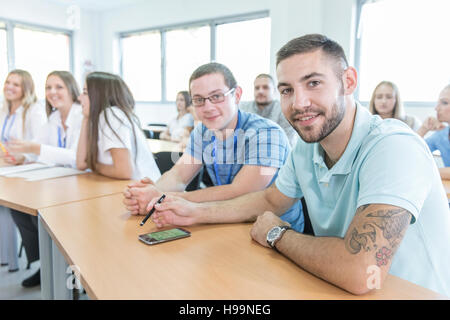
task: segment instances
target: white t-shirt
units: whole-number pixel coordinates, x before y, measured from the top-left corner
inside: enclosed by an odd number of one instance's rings
[[[168,129],[172,139],[175,140],[180,140],[182,135],[187,127],[193,127],[194,125],[194,120],[191,114],[189,113],[188,113],[178,119],[176,118],[171,121],[168,126]]]
[[[109,150],[115,148],[125,148],[129,150],[133,167],[133,174],[132,179],[137,180],[147,176],[154,181],[158,180],[161,175],[145,137],[143,133],[137,124],[133,122],[133,126],[136,134],[136,145],[134,140],[133,131],[131,125],[124,112],[117,107],[113,106],[100,114],[99,121],[98,154],[98,162],[103,164],[112,165],[113,161]],[[106,123],[105,114],[108,119],[110,126]],[[136,146],[137,144],[137,156],[136,153]]]

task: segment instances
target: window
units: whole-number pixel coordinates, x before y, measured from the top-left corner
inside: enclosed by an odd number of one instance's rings
[[[39,99],[45,99],[45,83],[47,75],[54,70],[61,70],[70,71],[70,38],[68,35],[59,33],[33,30],[25,27],[14,27],[14,34],[15,62],[15,68],[27,70],[32,75],[35,85],[36,93]]]
[[[140,101],[153,101],[161,99],[161,55],[160,44],[161,38],[159,32],[153,32],[145,34],[127,37],[122,40],[122,75],[124,80],[132,91],[134,99]]]
[[[1,89],[0,96],[3,96],[3,85],[7,75],[8,71],[8,62],[7,57],[8,59],[7,48],[7,37],[6,30],[4,26],[4,24],[0,23],[0,80],[2,91]],[[1,101],[0,104],[2,103]]]
[[[446,0],[391,0],[387,1],[361,1],[362,7],[360,15],[360,22],[357,40],[359,44],[359,64],[358,68],[360,73],[359,100],[368,101],[376,85],[383,80],[392,81],[398,85],[403,101],[414,102],[422,106],[427,104],[422,102],[431,102],[427,105],[434,105],[440,90],[450,81],[450,60],[447,55],[450,50],[450,41],[447,41],[450,28],[450,20],[447,15],[450,10],[450,2]]]
[[[197,67],[210,61],[210,31],[208,25],[203,27],[183,29],[170,31],[166,33],[166,75],[167,73],[166,84],[167,100],[172,101],[176,99],[177,92],[185,90],[189,92],[188,81],[192,73]]]
[[[238,83],[243,89],[242,101],[254,99],[253,90],[253,82],[257,75],[263,73],[269,73],[270,67],[270,18],[260,19],[217,25],[217,54],[216,58],[217,62],[224,64],[231,70]]]
[[[191,74],[198,66],[213,61],[227,65],[235,76],[238,82],[244,89],[244,99],[253,100],[253,80],[260,73],[268,73],[270,68],[270,19],[267,11],[247,15],[196,22],[191,24],[164,27],[152,30],[146,30],[120,34],[121,52],[121,72],[137,101],[143,101],[162,102],[175,101],[176,93],[183,90],[189,90],[188,81]],[[150,38],[149,33],[154,34]]]
[[[28,71],[34,79],[36,95],[41,100],[45,99],[45,83],[48,73],[55,70],[61,70],[72,71],[72,34],[70,31],[58,30],[51,28],[32,26],[25,24],[6,20],[0,22],[0,77],[3,88],[3,83],[9,71],[15,69],[22,69]]]

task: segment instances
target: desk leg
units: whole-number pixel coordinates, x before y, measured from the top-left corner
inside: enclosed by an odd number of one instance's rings
[[[38,214],[38,224],[39,242],[40,260],[41,268],[41,295],[43,300],[50,300],[54,299],[53,284],[53,274],[52,251],[52,240],[42,223],[41,218]]]
[[[69,289],[67,283],[70,276],[71,278],[71,273],[67,273],[68,265],[65,260],[63,256],[54,242],[52,247],[53,257],[53,277],[54,281],[53,282],[54,298],[58,300],[73,300],[73,293],[72,289]]]

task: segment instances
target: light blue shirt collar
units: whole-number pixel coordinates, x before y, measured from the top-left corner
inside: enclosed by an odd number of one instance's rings
[[[323,183],[328,183],[332,175],[348,175],[352,170],[353,164],[357,154],[365,137],[369,134],[374,118],[369,112],[356,101],[356,114],[351,137],[349,142],[343,154],[336,164],[330,169],[328,169],[325,163],[324,150],[319,142],[315,144],[313,150],[313,160],[319,181]]]

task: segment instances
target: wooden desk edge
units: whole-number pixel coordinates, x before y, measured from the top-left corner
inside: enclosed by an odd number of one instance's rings
[[[64,248],[58,240],[47,224],[44,217],[40,213],[38,209],[38,215],[40,216],[42,225],[48,233],[58,248],[60,252],[69,266],[74,265],[74,263]],[[81,270],[79,270],[79,279],[78,279],[81,283],[82,287],[86,290],[86,294],[87,293],[89,298],[92,299],[98,300],[98,299],[91,287],[89,286],[87,282],[84,278]],[[76,276],[76,274],[73,275]],[[44,209],[46,208],[41,208]]]
[[[25,213],[35,216],[37,216],[39,210],[30,208],[10,202],[9,201],[0,199],[0,205],[5,207],[19,211]]]

